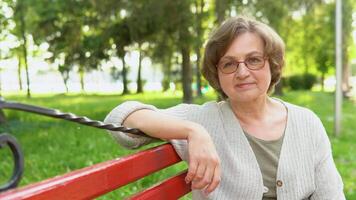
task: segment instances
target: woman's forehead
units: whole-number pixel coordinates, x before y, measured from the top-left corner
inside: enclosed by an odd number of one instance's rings
[[[232,42],[223,57],[227,56],[231,56],[236,57],[245,56],[251,54],[263,54],[264,52],[264,43],[261,37],[255,33],[247,32],[236,37]]]
[[[264,56],[263,53],[264,52],[256,51],[252,51],[244,55],[244,57],[257,56]],[[224,59],[236,59],[240,58],[238,56],[230,55],[225,55],[221,58]]]

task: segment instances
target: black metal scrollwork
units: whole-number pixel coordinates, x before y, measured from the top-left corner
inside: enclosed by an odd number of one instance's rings
[[[42,115],[66,120],[97,128],[115,131],[118,131],[149,137],[138,129],[124,127],[113,124],[109,124],[99,121],[90,119],[84,116],[78,116],[72,113],[65,113],[55,109],[44,108],[42,107],[13,102],[6,101],[2,98],[0,98],[0,109],[8,109],[24,111]],[[0,185],[0,192],[16,187],[20,180],[23,172],[24,164],[24,158],[20,146],[14,137],[8,134],[0,134],[0,149],[6,145],[10,147],[13,154],[14,161],[15,167],[13,174],[9,182],[3,185]]]
[[[3,185],[0,185],[0,192],[16,187],[20,181],[23,173],[24,167],[24,157],[21,149],[20,146],[17,141],[14,137],[8,134],[0,134],[0,149],[6,147],[4,146],[9,146],[10,150],[11,149],[14,161],[14,169],[11,177],[9,181]]]
[[[0,98],[0,109],[10,109],[24,111],[56,118],[58,118],[78,123],[89,126],[108,130],[125,132],[130,133],[136,135],[140,135],[148,137],[148,136],[139,130],[137,129],[124,127],[122,126],[118,126],[114,124],[110,124],[104,123],[100,121],[90,119],[84,116],[78,116],[72,113],[65,113],[55,109],[44,108],[42,107],[13,102],[4,101],[4,100]]]

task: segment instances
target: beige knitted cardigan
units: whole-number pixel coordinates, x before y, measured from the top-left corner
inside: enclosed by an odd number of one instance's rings
[[[182,104],[166,109],[158,109],[153,106],[134,101],[128,101],[111,110],[104,122],[121,125],[125,118],[134,111],[142,109],[150,109],[183,119],[202,124],[210,134],[213,140],[221,160],[222,173],[221,182],[217,189],[208,196],[204,196],[200,190],[192,190],[193,199],[223,199],[230,200],[234,199],[255,200],[262,200],[264,189],[262,175],[255,156],[241,127],[231,108],[229,101],[215,102],[208,102],[202,105]],[[278,165],[277,178],[281,186],[277,186],[277,199],[283,200],[318,199],[323,200],[330,199],[334,200],[345,199],[342,180],[335,166],[332,155],[330,143],[324,128],[320,120],[312,111],[280,100],[286,106],[288,111],[287,124]],[[113,137],[123,146],[130,148],[136,148],[153,141],[145,137],[139,137],[126,133],[110,131]],[[187,140],[170,140],[182,160],[188,161]]]

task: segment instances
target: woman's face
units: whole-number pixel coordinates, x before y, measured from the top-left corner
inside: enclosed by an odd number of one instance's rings
[[[221,88],[231,101],[245,102],[249,102],[265,96],[267,95],[268,90],[271,80],[271,76],[270,67],[267,59],[266,59],[262,68],[257,70],[252,70],[248,69],[244,63],[240,63],[236,71],[232,73],[228,74],[224,73],[218,68],[218,76],[220,83]],[[238,62],[249,60],[252,64],[255,58],[259,58],[264,57],[264,44],[262,39],[258,35],[254,33],[247,32],[242,34],[235,38],[225,54],[220,60],[219,65],[226,63],[230,60],[233,62],[240,61]]]

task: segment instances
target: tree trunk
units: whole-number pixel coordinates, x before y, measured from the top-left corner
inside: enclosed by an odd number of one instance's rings
[[[197,48],[196,51],[197,58],[196,65],[196,85],[197,95],[198,97],[202,97],[203,95],[202,96],[201,85],[201,80],[200,65],[200,61],[201,57],[200,52],[200,48]]]
[[[129,94],[127,79],[127,71],[126,64],[124,59],[124,55],[121,59],[122,61],[122,74],[123,88],[122,95]]]
[[[196,69],[195,73],[196,79],[196,87],[197,95],[198,97],[202,97],[201,84],[200,62],[201,58],[201,53],[200,48],[202,44],[202,40],[201,40],[203,36],[202,20],[204,9],[204,0],[199,0],[201,1],[196,0],[195,2],[196,10],[196,30],[198,41],[195,46],[195,52],[197,57],[196,64]]]
[[[66,91],[67,94],[69,91],[67,83],[67,80],[63,78],[64,84]]]
[[[62,78],[66,91],[67,94],[69,91],[68,86],[67,82],[68,83],[69,76],[69,72],[67,71],[62,71],[64,72],[60,72]]]
[[[21,57],[22,56],[18,55],[18,75],[19,89],[21,91],[23,90],[22,83],[22,79],[21,74],[22,64]]]
[[[163,67],[163,73],[164,71],[163,77],[164,75],[162,82],[162,84],[163,92],[167,91],[169,88],[171,80],[171,68],[172,64],[171,62],[172,56],[171,52],[167,57],[164,63],[165,63]]]
[[[181,49],[182,59],[182,76],[183,94],[183,102],[186,103],[192,103],[192,91],[191,87],[192,79],[192,72],[190,62],[190,53],[189,48],[187,45],[183,45]]]
[[[24,56],[25,60],[24,58],[25,66],[26,76],[27,92],[27,97],[30,98],[31,96],[30,87],[30,83],[29,72],[27,60],[27,49],[28,48],[24,47]]]
[[[84,79],[85,73],[83,67],[80,67],[79,70],[80,82],[81,88],[81,92],[85,92],[85,84]]]
[[[141,76],[142,66],[142,55],[141,44],[139,44],[139,64],[138,68],[137,81],[137,89],[136,93],[139,94],[139,93],[143,93],[143,88]]]
[[[25,32],[26,28],[26,23],[24,19],[24,12],[23,5],[19,5],[20,19],[20,28],[22,40],[23,42],[22,47],[24,60],[26,75],[27,93],[27,97],[29,98],[31,97],[30,86],[29,71],[28,67],[27,54],[28,54],[27,49],[27,40]]]
[[[215,0],[215,8],[216,20],[216,24],[221,24],[225,19],[225,13],[227,9],[228,4],[227,0]]]

